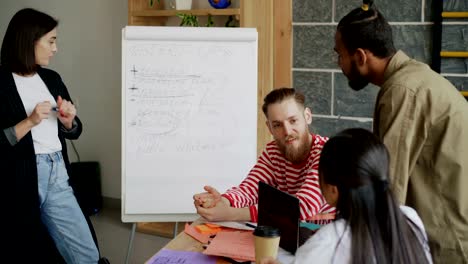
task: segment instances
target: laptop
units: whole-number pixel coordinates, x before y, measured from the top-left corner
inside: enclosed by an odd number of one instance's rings
[[[307,239],[300,239],[304,241],[299,241],[300,212],[299,199],[296,197],[280,190],[263,182],[259,182],[258,221],[258,225],[267,225],[279,228],[281,234],[280,243],[280,247],[294,254],[298,247]]]

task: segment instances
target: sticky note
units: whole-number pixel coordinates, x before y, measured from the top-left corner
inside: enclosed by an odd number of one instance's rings
[[[220,227],[216,227],[212,228],[205,224],[203,224],[195,226],[195,228],[199,233],[204,234],[215,234],[221,231],[221,229]]]

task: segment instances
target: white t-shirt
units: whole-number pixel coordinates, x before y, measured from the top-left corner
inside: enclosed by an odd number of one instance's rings
[[[13,73],[14,80],[19,94],[21,98],[24,107],[28,116],[30,115],[38,103],[48,101],[54,106],[56,106],[56,102],[43,81],[37,73],[32,76],[21,76]],[[51,111],[48,118],[41,121],[37,126],[33,127],[31,131],[34,145],[35,153],[38,154],[46,154],[61,151],[62,147],[59,138],[58,139],[57,112]]]
[[[294,261],[292,263],[298,264],[309,263],[319,263],[323,264],[340,263],[351,263],[351,234],[350,229],[344,219],[340,219],[321,228],[297,250]],[[400,206],[402,213],[408,218],[421,230],[424,237],[420,238],[422,244],[429,263],[432,263],[432,259],[430,253],[427,236],[422,222],[414,209],[404,206]]]

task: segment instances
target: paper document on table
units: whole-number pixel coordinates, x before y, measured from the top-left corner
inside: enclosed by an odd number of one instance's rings
[[[207,244],[210,238],[210,235],[208,234],[202,234],[196,231],[198,230],[194,229],[196,228],[186,223],[184,232],[193,238],[204,244]]]
[[[221,221],[219,222],[209,222],[207,223],[215,224],[220,226],[225,227],[242,230],[247,230],[251,231],[255,229],[254,228],[247,226],[245,222],[239,222],[225,221]],[[254,223],[246,222],[248,223],[252,226],[253,225],[257,225]]]
[[[213,239],[207,248],[203,253],[208,255],[221,256],[232,258],[238,260],[251,261],[255,261],[255,256],[254,237],[252,232],[247,231],[243,231],[225,232],[223,231],[218,233]]]
[[[179,251],[164,249],[160,251],[144,264],[174,264],[187,263],[208,264],[215,264],[217,259],[216,257],[206,255],[199,252]]]

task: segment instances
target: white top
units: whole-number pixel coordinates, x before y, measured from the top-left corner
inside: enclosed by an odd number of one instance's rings
[[[346,228],[347,225],[345,219],[341,219],[322,227],[309,239],[297,251],[294,259],[292,263],[298,264],[305,263],[321,263],[325,264],[334,263],[351,263],[351,235],[350,228]],[[430,253],[427,236],[422,222],[414,209],[404,206],[399,206],[404,215],[409,219],[421,230],[424,237],[417,235],[423,246],[426,256],[430,263],[432,263],[432,259]]]
[[[14,80],[19,94],[21,98],[24,107],[28,116],[30,115],[38,103],[48,101],[54,106],[56,106],[56,102],[43,81],[37,73],[32,76],[21,76],[13,73]],[[48,118],[41,121],[37,126],[33,127],[31,131],[32,135],[35,152],[37,154],[46,154],[61,151],[62,147],[58,137],[57,112],[51,111]]]

